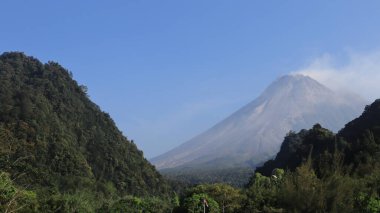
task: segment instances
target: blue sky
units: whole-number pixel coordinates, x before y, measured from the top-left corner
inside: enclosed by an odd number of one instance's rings
[[[71,71],[78,82],[88,86],[91,99],[112,116],[119,128],[143,150],[148,159],[166,151],[200,133],[258,96],[270,82],[282,75],[307,67],[317,59],[327,54],[334,59],[334,64],[350,64],[351,56],[357,54],[364,55],[378,51],[380,44],[380,1],[289,1],[173,0],[141,0],[107,1],[73,0],[60,1],[42,0],[38,1],[4,0],[0,2],[0,17],[2,21],[0,33],[0,52],[11,51],[21,51],[38,58],[44,62],[51,60],[56,61]]]

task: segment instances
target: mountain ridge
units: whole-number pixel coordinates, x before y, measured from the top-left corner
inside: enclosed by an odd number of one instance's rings
[[[211,167],[218,165],[217,161],[224,161],[225,167],[246,166],[253,166],[263,162],[273,156],[279,149],[283,138],[288,131],[292,130],[297,131],[303,128],[309,128],[315,123],[319,122],[331,129],[337,131],[347,122],[359,114],[365,104],[360,98],[354,95],[342,95],[338,94],[311,78],[303,75],[286,75],[276,80],[257,98],[223,120],[204,132],[164,154],[150,160],[158,169],[173,168],[180,166],[192,166],[199,167],[212,161],[216,161],[216,164],[211,164]],[[318,114],[328,114],[321,119]],[[216,154],[209,150],[215,150]]]
[[[168,186],[162,177],[144,157],[142,153],[133,142],[127,139],[116,126],[112,118],[88,98],[85,87],[77,84],[70,72],[55,62],[42,63],[37,59],[18,52],[0,54],[0,171],[9,173],[21,185],[30,185],[32,189],[53,188],[61,193],[71,193],[82,189],[109,196],[113,194],[124,195],[165,195],[168,191]]]
[[[333,164],[334,158],[328,158],[337,153],[338,159],[342,165],[349,167],[351,172],[358,170],[362,172],[371,173],[363,164],[368,164],[376,166],[379,157],[378,152],[380,148],[379,144],[380,128],[380,99],[376,99],[372,104],[366,106],[362,114],[349,122],[336,133],[334,133],[318,124],[314,125],[312,129],[306,130],[304,129],[297,133],[293,132],[287,135],[280,149],[275,158],[266,162],[263,166],[259,167],[254,171],[270,177],[273,170],[277,168],[286,169],[292,171],[308,160],[312,161],[313,166],[317,168],[327,162]],[[362,166],[365,168],[360,168]],[[323,171],[323,169],[318,170]]]

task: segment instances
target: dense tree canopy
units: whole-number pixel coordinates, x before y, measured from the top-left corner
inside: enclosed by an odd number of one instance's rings
[[[171,181],[172,186],[177,189],[178,195],[174,193],[167,183],[137,148],[135,144],[122,135],[108,114],[100,110],[87,96],[87,88],[76,83],[69,72],[56,63],[52,62],[44,64],[33,58],[20,53],[5,53],[0,56],[0,212],[159,212],[319,212],[380,212],[380,99],[368,106],[360,117],[347,124],[337,135],[317,123],[312,129],[288,133],[276,157],[258,168],[244,189],[238,189],[226,184],[202,184],[191,187],[178,181]],[[234,174],[220,179],[229,181],[232,177],[249,175],[250,171],[242,170],[233,170]],[[190,179],[213,181],[208,178],[211,174],[205,172],[203,177],[191,176]],[[221,175],[230,173],[222,170]],[[243,184],[231,181],[238,186]]]
[[[380,99],[365,108],[366,109],[360,117],[347,124],[337,135],[317,124],[311,130],[302,130],[298,133],[290,132],[286,137],[280,151],[274,160],[270,160],[256,170],[256,175],[252,177],[247,192],[247,198],[242,205],[245,211],[255,212],[264,211],[271,212],[276,211],[281,212],[285,211],[298,212],[379,212],[380,208],[380,148]],[[277,177],[275,168],[280,168],[288,170],[280,178]]]
[[[149,162],[143,157],[143,153],[117,129],[116,125],[107,113],[101,111],[87,96],[85,86],[78,85],[72,78],[72,74],[55,62],[42,63],[33,57],[27,57],[23,53],[13,52],[0,55],[0,171],[8,173],[19,186],[27,186],[30,190],[42,191],[37,194],[55,194],[56,201],[48,201],[53,205],[57,205],[58,200],[82,194],[86,191],[88,195],[106,197],[130,195],[143,196],[162,196],[167,197],[169,191],[168,186],[161,176]]]

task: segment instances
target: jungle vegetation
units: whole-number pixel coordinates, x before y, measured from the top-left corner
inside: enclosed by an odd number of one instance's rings
[[[194,185],[164,179],[144,157],[141,151],[119,131],[111,118],[89,99],[86,87],[77,83],[70,72],[55,62],[42,63],[38,60],[18,52],[11,52],[0,55],[0,212],[192,212],[376,212],[380,212],[380,99],[366,107],[362,115],[348,124],[336,134],[317,124],[312,129],[287,133],[278,155],[257,169],[247,184],[241,184],[239,188],[223,183],[202,183]]]

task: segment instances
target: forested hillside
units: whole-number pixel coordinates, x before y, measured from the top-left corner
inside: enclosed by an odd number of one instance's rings
[[[258,168],[248,184],[243,190],[231,189],[230,186],[221,184],[201,185],[188,189],[181,199],[181,207],[188,212],[195,208],[198,212],[202,212],[202,207],[199,203],[197,208],[190,202],[200,197],[204,197],[211,201],[214,206],[210,206],[210,212],[354,212],[380,212],[380,99],[365,108],[364,113],[358,118],[349,122],[337,135],[317,123],[311,130],[302,130],[298,133],[292,132],[288,133],[276,158],[265,163],[262,167]]]
[[[317,124],[310,130],[303,130],[298,133],[291,132],[287,135],[279,153],[274,160],[270,160],[256,170],[256,174],[252,178],[247,191],[247,200],[242,204],[244,209],[251,211],[269,211],[314,212],[380,212],[380,107],[380,100],[376,100],[373,104],[367,106],[363,114],[358,118],[350,122],[336,135]]]
[[[112,119],[87,97],[85,86],[78,85],[76,81],[72,79],[72,74],[55,62],[42,63],[36,59],[17,52],[1,54],[0,59],[0,181],[3,185],[0,202],[4,208],[16,208],[17,200],[12,200],[18,194],[4,193],[5,187],[13,184],[28,196],[30,207],[29,211],[36,210],[69,212],[82,206],[85,210],[92,211],[96,208],[100,208],[103,202],[116,199],[128,195],[141,197],[154,196],[169,197],[169,187],[154,167],[143,157],[143,153],[117,129]],[[76,206],[75,202],[81,203]]]
[[[334,160],[331,156],[339,154],[342,161],[342,165],[350,168],[351,173],[355,173],[363,175],[371,173],[373,168],[380,159],[380,100],[376,100],[374,103],[366,107],[362,115],[358,118],[350,122],[337,134],[335,134],[317,124],[310,130],[301,130],[299,133],[291,132],[286,136],[281,148],[275,159],[266,162],[264,166],[257,169],[256,171],[269,176],[274,168],[279,168],[288,169],[292,171],[302,163],[309,157],[313,162],[314,168],[322,167],[326,164],[330,164]]]
[[[276,158],[265,163],[262,167],[258,168],[244,189],[238,189],[226,184],[203,184],[191,187],[180,182],[171,182],[178,195],[171,191],[169,185],[146,159],[133,142],[124,137],[107,113],[102,112],[97,105],[91,102],[86,93],[87,88],[76,83],[69,72],[56,63],[52,62],[44,64],[33,58],[16,52],[1,54],[0,59],[0,212],[180,212],[280,212],[380,212],[380,99],[366,107],[362,115],[348,124],[336,134],[316,123],[312,129],[288,133]],[[220,179],[230,179],[227,175]]]
[[[195,185],[205,183],[211,184],[216,183],[225,183],[235,187],[241,188],[246,185],[255,170],[252,168],[238,168],[216,169],[211,169],[205,168],[201,169],[197,168],[185,167],[186,168],[164,169],[159,172],[166,178],[170,180],[177,181],[181,182],[182,184],[186,183],[188,185]]]

